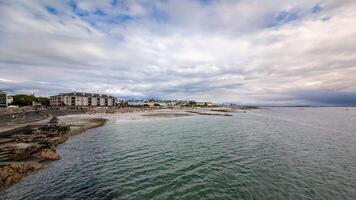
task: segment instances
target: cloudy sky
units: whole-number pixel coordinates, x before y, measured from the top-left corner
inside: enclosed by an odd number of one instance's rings
[[[0,0],[0,88],[8,91],[13,94],[34,92],[38,95],[51,95],[61,92],[79,91],[105,93],[120,97],[132,97],[136,98],[157,97],[164,99],[184,99],[205,100],[217,102],[236,102],[284,105],[301,104],[330,105],[356,105],[356,0],[182,0],[130,0],[126,1],[114,0],[79,1],[29,0]]]

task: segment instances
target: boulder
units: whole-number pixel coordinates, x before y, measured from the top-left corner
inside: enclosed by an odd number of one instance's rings
[[[54,151],[56,150],[47,149],[43,149],[45,150],[42,150],[38,152],[33,155],[34,157],[41,158],[47,160],[59,160],[60,158],[60,156]]]
[[[8,187],[9,186],[17,182],[27,175],[32,172],[40,169],[44,167],[44,163],[32,162],[14,162],[16,163],[12,163],[5,165],[1,165],[0,168],[0,188]]]

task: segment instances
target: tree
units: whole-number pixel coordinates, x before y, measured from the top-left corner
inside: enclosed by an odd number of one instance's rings
[[[41,105],[49,106],[50,105],[50,101],[49,98],[45,97],[36,97],[32,95],[18,94],[20,95],[17,95],[13,96],[13,100],[12,105],[17,105],[21,107],[22,106],[32,106],[33,101],[35,101],[41,103]]]
[[[189,107],[195,107],[197,103],[194,101],[189,101],[187,105]]]
[[[19,95],[17,95],[13,96],[13,100],[12,105],[25,106],[32,106],[32,103],[35,98],[33,95],[29,95],[21,94]]]
[[[36,97],[35,100],[36,101],[40,103],[42,104],[40,105],[46,106],[50,106],[50,102],[49,98],[45,97]]]

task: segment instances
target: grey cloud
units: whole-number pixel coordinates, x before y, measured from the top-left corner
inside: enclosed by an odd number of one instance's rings
[[[106,14],[102,16],[93,14],[83,17],[79,15],[65,2],[42,1],[13,1],[0,4],[0,88],[7,89],[14,93],[32,91],[45,95],[50,95],[60,92],[77,90],[95,92],[104,92],[118,96],[134,96],[138,97],[153,96],[164,98],[181,98],[208,99],[217,101],[264,102],[270,101],[295,103],[312,101],[324,103],[306,93],[293,91],[314,91],[334,103],[338,103],[333,95],[326,95],[325,91],[344,91],[340,98],[350,99],[350,94],[356,92],[356,40],[355,15],[356,2],[347,0],[297,1],[270,0],[261,2],[257,1],[215,1],[205,4],[195,1],[156,1],[150,5],[143,1],[128,1],[121,5],[114,6],[104,1],[94,1],[78,4],[80,9],[93,13],[98,9]],[[285,22],[274,27],[268,27],[266,23],[279,13],[291,10],[299,10],[298,20]],[[113,16],[131,16],[125,21],[109,21]],[[50,6],[58,10],[58,15],[46,12],[45,6]],[[311,13],[311,9],[318,3],[322,9],[317,13]],[[329,20],[322,20],[327,16]]]
[[[315,105],[324,105],[351,106],[356,106],[356,92],[346,92],[342,91],[326,90],[306,90],[302,91],[295,91],[291,92],[292,95],[297,98],[309,101]]]

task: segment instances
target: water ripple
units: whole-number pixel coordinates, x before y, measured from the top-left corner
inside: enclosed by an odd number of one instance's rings
[[[75,137],[59,147],[58,152],[63,156],[60,161],[51,163],[48,168],[26,178],[18,184],[0,193],[0,199],[278,199],[324,199],[329,200],[346,199],[356,199],[356,124],[351,125],[351,119],[356,119],[356,109],[345,113],[344,109],[311,108],[302,111],[297,109],[276,109],[252,111],[245,114],[238,114],[230,118],[206,116],[138,121],[131,123],[115,123],[96,129]]]

